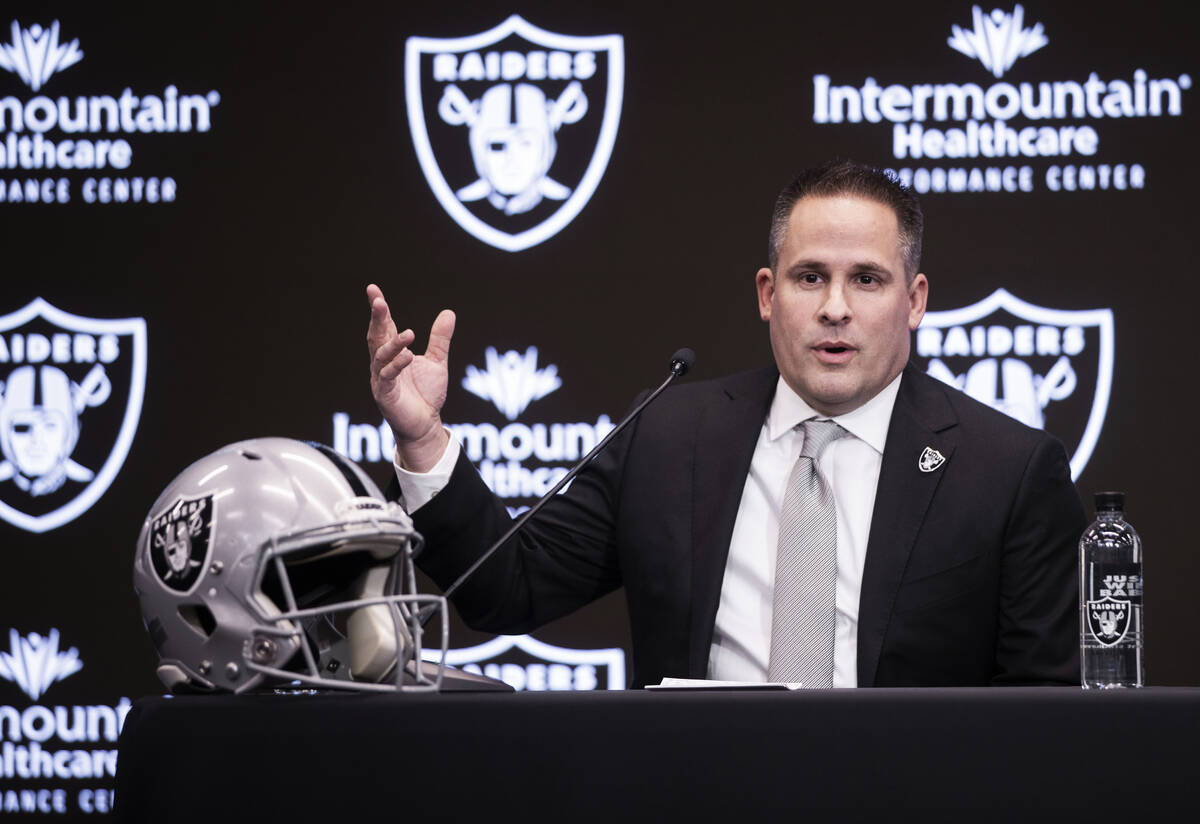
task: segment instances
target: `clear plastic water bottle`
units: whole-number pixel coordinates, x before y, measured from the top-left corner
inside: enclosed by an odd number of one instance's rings
[[[1096,519],[1082,534],[1080,541],[1081,672],[1083,688],[1143,687],[1144,682],[1143,629],[1143,569],[1141,539],[1124,516],[1124,492],[1101,492],[1095,494]]]

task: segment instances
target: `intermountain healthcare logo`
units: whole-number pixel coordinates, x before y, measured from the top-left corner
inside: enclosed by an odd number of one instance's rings
[[[625,686],[625,652],[620,648],[582,650],[554,646],[540,641],[528,635],[500,636],[474,647],[447,650],[445,661],[450,666],[505,681],[517,690],[623,690]],[[425,660],[438,661],[439,651],[426,651]]]
[[[569,470],[569,465],[579,460],[614,428],[609,416],[601,413],[592,424],[586,421],[563,423],[528,423],[516,420],[532,401],[550,394],[562,385],[556,365],[537,366],[538,348],[530,345],[523,353],[513,349],[502,353],[493,347],[486,348],[484,369],[468,364],[462,384],[466,390],[491,403],[510,422],[499,426],[492,422],[446,424],[461,444],[468,458],[476,465],[484,482],[500,497],[519,500],[537,498],[549,491]],[[387,424],[351,423],[347,412],[333,413],[333,448],[353,461],[392,461],[394,449],[393,435]],[[510,514],[518,514],[525,506],[509,506]]]
[[[623,96],[624,72],[623,38],[618,35],[576,37],[548,32],[514,14],[494,29],[470,36],[448,39],[412,37],[406,41],[405,80],[407,112],[414,146],[424,175],[441,205],[463,229],[485,243],[513,253],[546,241],[572,221],[588,202],[604,173],[615,142]]]
[[[1025,9],[1018,4],[1010,13],[996,8],[988,14],[973,6],[971,30],[953,23],[946,43],[953,50],[977,61],[997,82],[980,85],[978,66],[970,78],[890,85],[872,76],[844,85],[827,74],[812,75],[814,124],[891,124],[891,154],[896,161],[946,161],[947,165],[899,166],[891,170],[900,181],[920,192],[1032,192],[1040,184],[1050,191],[1124,190],[1146,188],[1149,169],[1141,159],[1115,155],[1103,148],[1099,128],[1114,120],[1112,131],[1125,119],[1168,119],[1182,116],[1184,94],[1193,86],[1190,74],[1151,77],[1142,68],[1120,69],[1117,76],[1106,80],[1100,70],[1081,70],[1075,78],[1012,83],[1000,79],[1021,58],[1028,57],[1050,44],[1041,23],[1025,26]],[[1133,144],[1128,137],[1111,142],[1117,151],[1128,152]],[[1070,43],[1076,54],[1086,56],[1088,52]],[[1064,158],[1063,162],[1044,162],[1045,158]]]
[[[1024,10],[1018,3],[1011,14],[995,8],[989,15],[985,15],[979,6],[972,7],[973,29],[968,32],[957,25],[952,25],[952,35],[947,42],[952,48],[969,57],[977,59],[999,80],[1018,58],[1027,56],[1048,43],[1041,22],[1030,28],[1023,28]]]
[[[1064,442],[1071,456],[1070,464],[1073,479],[1077,479],[1090,458],[1102,429],[1110,396],[1114,357],[1114,321],[1110,308],[1078,311],[1048,309],[1022,301],[1001,288],[982,301],[960,309],[927,313],[916,333],[915,359],[926,368],[927,373],[1030,426],[1049,431]]]
[[[167,203],[177,200],[177,181],[156,168],[154,176],[126,171],[134,168],[136,135],[210,131],[212,110],[221,100],[216,89],[203,94],[184,94],[174,85],[166,85],[160,93],[138,94],[127,84],[119,94],[78,94],[80,85],[104,72],[59,74],[80,62],[84,56],[77,38],[65,44],[61,41],[59,20],[45,26],[35,23],[23,28],[18,20],[12,20],[10,43],[0,43],[0,67],[23,81],[34,96],[8,95],[0,98],[0,171],[19,170],[27,176],[0,179],[0,204],[67,203],[77,198],[88,204],[135,203]],[[55,98],[39,93],[47,83],[62,92]],[[79,178],[76,173],[84,169],[102,174]]]
[[[42,532],[61,526],[87,511],[108,489],[127,456],[140,416],[144,393],[147,353],[145,321],[141,318],[97,319],[68,314],[40,298],[0,320],[0,517],[27,531]]]
[[[594,423],[535,423],[531,425],[515,420],[533,400],[546,396],[563,385],[554,364],[539,368],[537,364],[538,349],[530,345],[523,354],[515,350],[499,353],[492,346],[486,350],[486,369],[468,365],[463,383],[464,388],[495,406],[511,422],[501,428],[489,423],[448,424],[487,484],[497,495],[507,498],[537,498],[549,491],[569,470],[568,465],[583,457],[614,428],[607,415],[600,415]],[[510,512],[515,514],[527,507],[510,507]],[[531,462],[542,466],[528,467]]]
[[[117,740],[132,703],[124,696],[116,704],[64,705],[47,706],[37,703],[16,706],[0,703],[0,813],[64,814],[76,810],[86,814],[111,812],[113,804],[113,787],[117,763]],[[0,652],[0,677],[15,683],[34,703],[53,685],[83,669],[76,647],[61,651],[59,629],[51,629],[48,634],[29,633],[23,637],[17,629],[9,629],[10,652]]]
[[[60,635],[58,629],[51,629],[48,635],[43,636],[33,632],[22,638],[16,629],[10,629],[10,652],[0,652],[0,677],[17,684],[35,702],[50,685],[79,671],[83,666],[78,656],[78,651],[74,646],[64,652],[59,649]]]
[[[465,389],[482,399],[492,401],[500,412],[511,421],[516,419],[532,401],[542,398],[559,388],[563,382],[557,376],[557,367],[552,364],[542,369],[537,368],[538,348],[530,346],[523,355],[511,350],[501,356],[493,346],[485,350],[486,368],[481,370],[471,364],[467,366],[467,374],[462,383]]]
[[[55,73],[78,63],[84,57],[77,38],[64,46],[59,43],[59,22],[55,20],[47,30],[36,24],[23,31],[15,19],[11,25],[11,44],[0,44],[0,67],[16,74],[35,92]]]

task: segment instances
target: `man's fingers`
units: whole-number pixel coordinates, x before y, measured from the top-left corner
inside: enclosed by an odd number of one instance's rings
[[[396,378],[413,360],[414,356],[410,349],[404,348],[398,353],[389,358],[381,358],[377,352],[375,361],[378,365],[378,377],[384,381],[390,381]],[[382,346],[379,353],[383,352]]]
[[[456,317],[453,311],[446,309],[440,312],[435,320],[431,329],[429,343],[426,350],[426,357],[432,360],[443,363],[447,361],[452,337],[454,332]]]
[[[398,366],[393,363],[399,352],[413,342],[415,336],[410,328],[398,333],[381,289],[375,284],[369,284],[365,290],[370,307],[370,320],[367,335],[367,340],[373,371],[386,379],[394,377],[413,359],[410,352]],[[444,310],[435,318],[425,356],[434,362],[445,363],[448,358],[451,339],[455,328],[455,314],[450,310]],[[386,366],[391,366],[385,374],[383,370]]]
[[[380,375],[382,368],[403,352],[408,352],[408,357],[404,365],[412,358],[412,353],[407,348],[412,342],[415,336],[411,329],[393,336],[374,348],[370,353],[370,367],[373,375]]]
[[[397,333],[396,327],[391,317],[387,302],[378,286],[372,284],[367,287],[367,295],[370,307],[370,320],[367,335],[369,349],[373,352],[387,340]]]
[[[394,335],[397,330],[390,314],[390,310],[385,300],[381,296],[371,303],[371,315],[368,335],[388,336]]]

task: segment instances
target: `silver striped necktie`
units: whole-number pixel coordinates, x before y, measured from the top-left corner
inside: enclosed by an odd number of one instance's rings
[[[773,614],[768,679],[772,682],[802,683],[805,688],[828,688],[833,686],[837,563],[837,515],[833,496],[817,466],[821,453],[828,444],[849,433],[833,421],[808,420],[800,425],[804,435],[802,450],[790,475],[781,507],[773,602]]]

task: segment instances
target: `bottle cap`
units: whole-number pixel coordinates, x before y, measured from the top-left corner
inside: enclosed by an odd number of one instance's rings
[[[1094,497],[1096,510],[1113,511],[1124,511],[1125,494],[1122,492],[1108,491],[1106,492],[1097,492]]]

